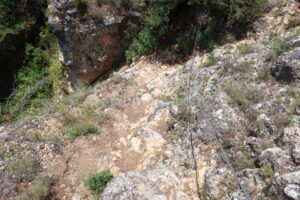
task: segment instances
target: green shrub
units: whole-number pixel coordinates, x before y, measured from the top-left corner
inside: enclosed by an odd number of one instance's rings
[[[130,47],[129,48],[126,52],[126,57],[128,61],[130,61],[134,58],[138,58],[142,56],[145,53],[151,52],[155,50],[158,46],[158,41],[154,31],[152,28],[145,28],[138,34],[138,38],[134,40]]]
[[[247,100],[246,89],[244,86],[235,86],[231,84],[226,84],[224,88],[224,90],[230,98],[232,103],[238,105],[241,109],[242,111],[246,111],[248,108],[250,104],[248,98]]]
[[[289,41],[287,40],[289,39],[281,38],[277,38],[272,41],[271,42],[271,47],[272,55],[271,53],[272,58],[276,58],[277,57],[285,52],[289,51],[291,49],[291,45]]]
[[[87,122],[83,122],[81,123],[76,125],[69,130],[68,135],[69,139],[73,141],[77,138],[81,136],[83,136],[93,134],[98,134],[100,130],[99,129],[98,127],[94,125]]]
[[[191,50],[191,48],[188,40],[183,37],[178,37],[176,41],[177,45],[178,43],[179,49],[183,54],[188,54]]]
[[[117,83],[121,82],[122,78],[121,76],[114,72],[110,74],[110,81],[115,84],[119,84]]]
[[[176,98],[175,103],[178,107],[179,118],[184,122],[188,122],[189,118],[189,114],[187,101],[185,100],[184,96],[178,95]]]
[[[34,178],[37,174],[39,170],[39,162],[30,154],[26,154],[21,158],[12,162],[8,165],[8,169],[11,175],[13,175],[17,180],[18,181],[22,181],[22,180],[26,181],[30,181],[34,179]]]
[[[240,46],[239,44],[237,48],[238,50],[241,55],[245,55],[249,53],[250,53],[250,49],[249,45],[245,43],[241,43]]]
[[[290,29],[296,27],[300,25],[300,16],[298,15],[299,16],[295,16],[289,19],[288,23],[286,27],[286,29]]]
[[[152,4],[152,6],[150,3],[150,6],[149,10],[148,10],[144,20],[146,25],[152,27],[158,27],[165,23],[169,22],[169,18],[170,12],[173,7],[174,3],[171,1],[160,1],[162,2],[157,2]]]
[[[15,120],[20,117],[23,111],[32,106],[36,109],[31,111],[38,111],[41,106],[44,99],[48,99],[54,95],[55,95],[58,88],[58,83],[61,78],[61,66],[58,60],[58,56],[59,56],[57,43],[55,38],[51,33],[49,29],[44,27],[40,31],[38,44],[35,46],[31,44],[27,44],[25,50],[25,58],[24,65],[18,72],[16,76],[16,88],[14,88],[14,91],[3,107],[2,114],[9,116],[10,120]]]
[[[269,164],[262,164],[260,168],[262,175],[266,177],[270,178],[274,176],[274,172],[272,168]]]
[[[38,142],[42,140],[42,136],[41,133],[36,131],[36,132],[31,133],[30,135],[30,139],[35,142]]]
[[[87,2],[86,0],[74,0],[75,5],[79,7],[84,6],[88,3]]]
[[[295,34],[298,36],[300,36],[300,27],[297,27],[295,30]]]
[[[197,42],[201,48],[205,49],[209,49],[213,46],[214,40],[214,30],[212,29],[210,30],[206,33],[202,31],[198,31],[196,34],[196,38]]]
[[[91,191],[95,194],[99,194],[103,192],[105,188],[109,181],[110,182],[113,178],[113,176],[110,171],[107,170],[90,176],[89,177],[87,181],[87,184],[90,191]]]
[[[189,0],[187,1],[189,5],[199,5],[203,7],[208,9],[211,12],[216,14],[220,16],[225,16],[232,24],[235,23],[244,23],[249,22],[261,15],[266,9],[268,4],[268,0],[230,0],[232,1],[224,0]]]
[[[216,63],[215,59],[211,56],[209,56],[205,61],[203,64],[204,67],[209,67],[215,64]]]
[[[46,200],[50,192],[50,188],[52,181],[50,177],[48,176],[38,176],[27,189],[26,189],[19,195],[15,197],[14,196],[14,200]]]

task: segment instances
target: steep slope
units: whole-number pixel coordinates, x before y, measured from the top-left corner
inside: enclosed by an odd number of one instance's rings
[[[252,199],[299,199],[299,144],[300,140],[299,125],[299,94],[300,26],[287,29],[293,19],[299,19],[299,4],[290,0],[283,2],[274,1],[273,9],[253,25],[256,33],[249,33],[247,39],[215,47],[210,53],[198,53],[183,65],[165,65],[149,57],[144,57],[138,62],[123,67],[108,78],[96,83],[92,89],[84,89],[55,104],[46,105],[45,114],[0,127],[0,175],[1,179],[0,192],[2,199],[7,199],[28,188],[37,174],[48,175],[53,179],[52,187],[44,193],[51,199],[93,199],[94,195],[87,188],[86,182],[90,174],[109,169],[115,177],[101,194],[100,199],[246,199],[231,171],[224,161],[220,152],[220,146],[224,149],[244,186]],[[99,129],[99,134],[81,136],[74,139],[74,133],[81,134],[88,125],[89,129]],[[190,122],[191,132],[187,131],[187,123]],[[190,105],[187,105],[189,93],[191,98]],[[190,119],[188,112],[190,106],[191,112]],[[215,139],[216,134],[219,144]]]

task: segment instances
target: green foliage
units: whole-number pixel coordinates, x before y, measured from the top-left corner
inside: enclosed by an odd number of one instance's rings
[[[298,28],[295,28],[295,32],[296,36],[300,36],[300,27],[296,27]]]
[[[184,122],[188,122],[189,118],[189,114],[187,101],[185,100],[184,96],[180,95],[178,95],[175,100],[175,103],[178,107],[178,115],[180,119]]]
[[[181,36],[179,37],[178,37],[176,41],[179,47],[179,49],[182,53],[187,54],[191,51],[190,45],[188,40],[185,38]]]
[[[99,129],[98,127],[90,123],[86,122],[82,122],[82,123],[76,125],[72,128],[71,129],[68,134],[69,139],[73,141],[77,138],[81,136],[93,134],[98,134],[100,130]]]
[[[81,104],[90,93],[91,95],[91,87],[88,87],[83,85],[79,85],[76,89],[75,93],[72,94],[65,97],[64,98],[62,102],[64,103],[62,104],[77,106]]]
[[[99,194],[103,192],[106,186],[113,178],[113,176],[110,171],[107,170],[90,176],[89,177],[87,181],[87,184],[90,191],[91,191],[95,194]]]
[[[208,49],[212,47],[214,42],[214,36],[213,34],[214,30],[210,30],[208,33],[202,32],[204,31],[199,31],[196,33],[196,37],[197,41],[199,44],[201,48],[205,49],[209,48]]]
[[[232,1],[224,0],[189,0],[186,2],[190,5],[199,5],[209,10],[210,12],[220,16],[225,16],[226,19],[232,23],[244,23],[252,21],[252,20],[261,15],[262,12],[266,9],[268,4],[268,0],[230,0]]]
[[[116,73],[114,72],[115,73],[111,73],[110,77],[110,81],[115,84],[117,84],[122,81],[122,77]]]
[[[244,110],[248,109],[249,105],[250,104],[248,98],[247,100],[246,89],[244,86],[235,86],[231,84],[226,84],[224,88],[224,90],[230,98],[232,103],[238,105],[241,109],[242,111],[246,111]]]
[[[239,44],[237,48],[238,50],[241,55],[245,55],[249,53],[250,53],[250,49],[249,45],[245,43],[241,43],[240,46]]]
[[[50,188],[52,181],[52,179],[48,176],[38,176],[27,189],[26,189],[19,195],[15,197],[14,196],[14,200],[46,200],[50,192]]]
[[[34,132],[30,134],[30,139],[35,142],[38,142],[42,140],[42,136],[40,132]]]
[[[275,58],[284,53],[285,52],[289,51],[291,49],[291,45],[289,41],[287,40],[289,39],[281,38],[277,38],[272,41],[271,42],[271,58]]]
[[[44,27],[40,30],[39,39],[37,45],[27,44],[25,50],[25,55],[24,65],[19,71],[16,76],[16,87],[13,93],[3,108],[3,114],[9,116],[10,120],[15,120],[20,117],[20,114],[27,108],[33,108],[34,113],[40,110],[37,108],[41,107],[42,100],[51,97],[57,93],[59,82],[62,76],[62,69],[57,57],[59,56],[57,43],[55,38],[52,34],[49,29]]]
[[[88,3],[87,2],[86,0],[74,0],[75,5],[79,7],[84,6]]]
[[[263,163],[260,168],[262,175],[266,177],[270,178],[274,176],[274,172],[272,168],[269,164],[265,164]]]
[[[145,17],[144,22],[147,26],[154,27],[158,27],[165,23],[169,22],[169,18],[170,12],[173,7],[174,3],[171,1],[160,1],[162,2],[157,2],[151,5]]]
[[[8,169],[11,175],[15,175],[14,176],[17,180],[18,181],[23,181],[21,180],[29,181],[33,180],[36,175],[38,172],[39,168],[39,164],[35,157],[32,155],[28,153],[21,158],[12,162],[8,165]]]
[[[215,64],[216,63],[215,59],[211,56],[207,57],[207,58],[203,64],[204,67],[209,67]]]
[[[130,47],[129,48],[126,52],[126,57],[128,61],[130,61],[134,58],[138,58],[142,56],[145,53],[153,51],[158,47],[158,41],[154,31],[152,28],[145,28],[138,34],[138,38],[134,40]]]

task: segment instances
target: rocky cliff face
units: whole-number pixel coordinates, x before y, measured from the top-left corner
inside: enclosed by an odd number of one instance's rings
[[[82,1],[86,3],[76,3],[76,1],[70,0],[51,0],[49,6],[50,13],[48,23],[53,30],[59,41],[62,54],[61,56],[61,60],[67,68],[73,83],[80,81],[86,84],[91,84],[98,78],[113,68],[114,64],[121,62],[124,57],[124,52],[130,43],[134,33],[130,33],[131,35],[125,34],[125,30],[129,27],[127,23],[137,17],[135,13],[131,13],[126,7],[119,7],[109,1]]]

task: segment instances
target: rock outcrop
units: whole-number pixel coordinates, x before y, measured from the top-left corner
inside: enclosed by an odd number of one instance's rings
[[[67,68],[72,82],[75,83],[82,82],[86,84],[91,84],[98,78],[109,71],[117,63],[121,61],[124,56],[124,51],[128,46],[134,34],[133,33],[125,34],[125,30],[127,27],[127,22],[136,17],[135,14],[130,13],[126,8],[119,8],[108,1],[99,2],[95,0],[77,5],[74,0],[51,0],[49,6],[50,14],[48,22],[58,39],[60,47],[62,53],[61,57],[61,61]]]
[[[277,80],[285,82],[289,82],[293,81],[298,80],[300,79],[300,47],[297,47],[291,51],[283,54],[283,55],[279,57],[274,68],[272,69],[272,73],[274,77],[276,77]]]

